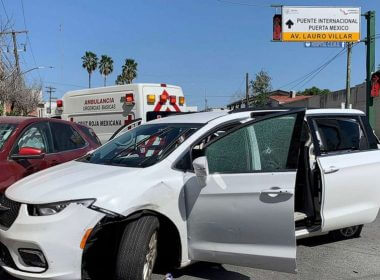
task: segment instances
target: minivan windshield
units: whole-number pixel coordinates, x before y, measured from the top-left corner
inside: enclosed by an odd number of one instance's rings
[[[198,124],[181,124],[172,123],[168,124],[153,124],[141,125],[123,134],[104,145],[92,153],[85,156],[78,160],[79,161],[98,164],[124,166],[127,167],[146,167],[155,164],[174,150],[201,126]]]
[[[16,126],[17,125],[11,124],[0,123],[0,150],[1,150],[3,146],[6,142],[12,133]]]

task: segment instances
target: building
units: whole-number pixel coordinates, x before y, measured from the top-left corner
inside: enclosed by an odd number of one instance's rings
[[[340,108],[346,103],[346,89],[342,89],[323,95],[312,95],[310,96],[298,95],[294,92],[279,90],[274,91],[269,94],[269,101],[267,105],[271,107],[295,107],[318,108]],[[350,103],[353,109],[357,109],[366,113],[366,83],[364,82],[351,88],[351,94]],[[375,128],[376,134],[380,136],[380,97],[376,97],[374,100],[375,114],[376,124]],[[229,104],[226,107],[230,109],[245,108],[245,99],[242,99]],[[255,97],[251,96],[249,99],[251,105],[254,101]]]
[[[273,107],[280,107],[278,106],[285,107],[316,107],[319,105],[314,103],[317,101],[313,98],[314,96],[297,95],[295,91],[290,91],[292,92],[280,90],[276,90],[269,93],[269,100],[266,106]],[[246,104],[246,99],[242,99],[228,104],[227,107],[229,109],[236,109],[245,108]],[[249,99],[249,103],[252,104],[255,102],[255,96],[251,96]]]

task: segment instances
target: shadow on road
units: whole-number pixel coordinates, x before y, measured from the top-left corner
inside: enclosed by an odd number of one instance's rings
[[[232,280],[249,280],[250,278],[240,273],[226,270],[224,267],[218,264],[202,262],[199,262],[182,269],[172,272],[172,274],[175,279],[184,276],[188,276],[195,277],[200,279],[215,280],[225,279]]]
[[[314,247],[327,244],[339,242],[341,240],[335,240],[328,235],[322,235],[324,236],[319,236],[310,238],[300,239],[302,240],[297,240],[297,245],[300,246],[300,245],[310,247]]]

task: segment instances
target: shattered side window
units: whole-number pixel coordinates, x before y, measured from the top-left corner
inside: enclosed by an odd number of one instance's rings
[[[274,172],[289,169],[288,160],[297,114],[293,114],[264,120],[239,129],[212,143],[206,149],[206,155],[208,162],[210,173],[236,173],[259,172]]]
[[[282,117],[265,120],[254,124],[254,128],[257,141],[258,150],[261,164],[261,171],[271,171],[287,169],[287,161],[295,123],[296,119],[296,115],[291,115]]]

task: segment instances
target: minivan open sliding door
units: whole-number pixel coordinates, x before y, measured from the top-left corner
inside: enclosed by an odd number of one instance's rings
[[[207,159],[209,172],[206,183],[202,184],[195,176],[190,176],[186,182],[185,187],[189,248],[189,257],[193,260],[237,265],[288,272],[295,272],[296,266],[296,249],[294,215],[294,193],[301,131],[305,110],[297,109],[284,112],[270,114],[245,123],[216,138],[208,143],[202,150],[204,155]]]
[[[364,116],[337,115],[332,117],[314,116],[308,117],[309,124],[313,126],[316,149],[319,155],[317,159],[322,178],[322,203],[321,207],[322,225],[322,230],[327,231],[365,224],[374,221],[378,213],[380,205],[380,152],[368,123],[365,122]]]

